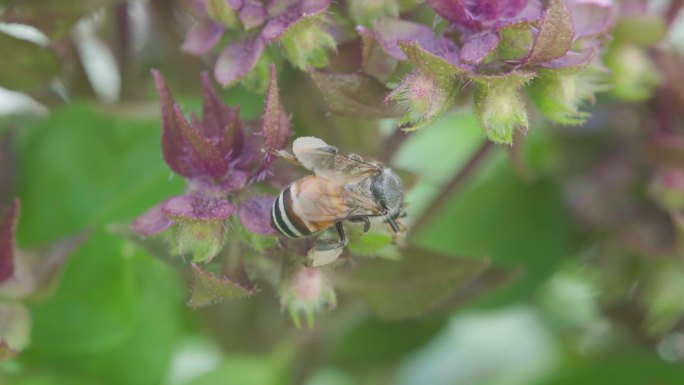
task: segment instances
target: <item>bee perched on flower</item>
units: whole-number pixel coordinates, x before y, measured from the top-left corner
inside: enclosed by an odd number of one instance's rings
[[[166,162],[175,173],[185,178],[187,185],[186,194],[167,199],[140,216],[130,226],[135,233],[147,237],[161,233],[172,227],[176,232],[175,242],[179,255],[192,254],[195,262],[208,262],[218,254],[225,242],[226,229],[225,222],[236,210],[236,193],[248,187],[256,181],[263,180],[272,162],[271,154],[262,157],[261,149],[278,150],[284,148],[290,137],[290,123],[279,102],[274,66],[271,68],[271,83],[266,98],[266,106],[262,126],[263,140],[260,144],[253,133],[247,134],[245,128],[252,126],[239,118],[239,108],[232,109],[223,103],[213,89],[208,76],[204,75],[204,101],[202,119],[193,114],[190,122],[175,102],[161,74],[157,70],[153,72],[159,94],[162,117],[162,151]],[[258,234],[272,234],[273,228],[254,217],[253,211],[263,206],[264,197],[256,197],[239,203],[238,216],[245,227]]]
[[[274,202],[271,214],[272,225],[282,234],[292,238],[299,238],[311,236],[334,226],[339,237],[338,241],[330,243],[316,241],[315,252],[331,252],[331,256],[313,261],[314,265],[323,263],[337,257],[347,242],[343,221],[363,223],[364,233],[370,229],[372,219],[382,221],[388,224],[394,233],[404,231],[397,219],[403,214],[402,209],[404,193],[400,177],[390,169],[379,164],[366,162],[358,155],[345,156],[338,153],[337,149],[314,137],[300,137],[293,142],[293,155],[280,150],[280,154],[314,172],[314,176],[308,176],[297,180],[283,189]]]

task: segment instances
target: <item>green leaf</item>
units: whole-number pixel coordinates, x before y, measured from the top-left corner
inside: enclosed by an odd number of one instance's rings
[[[534,36],[532,33],[532,23],[528,21],[525,21],[506,26],[499,31],[501,41],[496,50],[495,54],[499,60],[519,60],[525,57],[530,51],[534,40]]]
[[[134,259],[132,279],[136,294],[135,320],[129,335],[124,341],[113,348],[95,355],[80,357],[76,360],[65,357],[67,363],[77,370],[81,368],[101,378],[110,384],[121,385],[135,384],[146,385],[154,385],[162,383],[167,374],[172,352],[181,329],[183,302],[186,290],[175,271],[139,252],[130,257]]]
[[[4,52],[3,64],[0,68],[0,86],[17,91],[28,92],[36,91],[47,87],[52,78],[58,73],[60,65],[56,56],[46,48],[25,40],[15,38],[4,33],[0,32],[0,52]]]
[[[203,270],[195,264],[192,264],[193,282],[191,292],[191,296],[188,302],[189,307],[197,308],[211,305],[227,300],[243,298],[251,296],[256,293],[256,288],[232,281],[227,277],[219,277]]]
[[[489,274],[500,274],[496,269],[491,267],[488,259],[472,259],[453,257],[417,248],[402,251],[402,259],[395,261],[376,259],[370,260],[346,271],[338,282],[338,287],[361,297],[368,302],[371,308],[380,318],[398,320],[418,317],[433,310],[455,298],[462,300],[468,299],[467,287],[476,280],[486,279]],[[467,293],[464,297],[460,297],[462,293]]]
[[[427,317],[419,320],[399,321],[384,321],[376,319],[366,319],[356,324],[343,334],[334,350],[334,362],[355,362],[372,363],[391,362],[418,348],[440,331],[446,322],[446,317]]]
[[[392,234],[384,231],[376,231],[372,230],[364,234],[359,234],[351,240],[348,246],[349,251],[355,254],[370,256],[375,255],[380,252],[386,247],[392,245]]]
[[[573,244],[575,234],[574,225],[566,209],[560,192],[549,180],[539,179],[532,183],[521,180],[500,152],[483,164],[474,178],[460,190],[423,231],[413,235],[415,242],[425,247],[431,247],[446,253],[490,257],[495,263],[512,268],[522,268],[525,274],[518,282],[496,296],[492,301],[513,301],[530,295],[552,272],[562,258],[575,252]]]
[[[558,373],[543,382],[550,385],[583,385],[606,384],[637,385],[649,385],[653,384],[674,385],[684,383],[684,373],[680,366],[668,363],[656,356],[643,353],[629,353],[620,356],[601,360],[591,360],[580,366],[576,366]]]
[[[375,79],[360,73],[347,74],[335,73],[328,73],[311,70],[310,75],[321,92],[328,107],[332,112],[342,115],[375,119],[380,118],[401,116],[401,112],[391,103],[386,103],[385,99],[389,91],[385,86]]]
[[[103,227],[113,221],[128,221],[165,197],[178,194],[181,187],[180,179],[169,180],[170,173],[162,160],[160,150],[160,131],[158,119],[136,120],[102,112],[89,105],[77,104],[57,109],[46,119],[33,126],[26,126],[17,132],[17,147],[21,165],[19,193],[23,203],[22,218],[17,230],[18,243],[25,248],[47,244],[68,234],[75,234],[87,227],[93,228],[93,234],[70,259],[59,286],[51,299],[32,306],[34,316],[32,353],[54,357],[63,354],[83,354],[110,349],[124,342],[134,332],[137,318],[137,289],[132,283],[131,261],[123,256],[124,241],[106,232]]]
[[[188,385],[214,385],[228,382],[243,385],[284,385],[289,383],[281,368],[272,360],[259,357],[242,355],[232,355],[227,357],[224,363],[217,369],[189,383]]]
[[[542,20],[541,26],[528,57],[526,59],[526,63],[536,64],[558,58],[564,55],[572,46],[575,33],[571,14],[564,0],[550,0],[544,13]]]
[[[130,284],[130,265],[120,257],[120,241],[99,231],[74,254],[64,273],[62,283],[50,300],[32,305],[31,310],[34,317],[32,348],[41,354],[73,354],[96,351],[110,348],[124,341],[132,331],[135,315],[136,294]]]
[[[129,284],[136,295],[132,307],[132,318],[128,332],[114,343],[84,351],[62,351],[28,350],[27,354],[34,364],[54,368],[60,372],[84,375],[91,380],[87,383],[105,383],[113,385],[125,385],[129,384],[154,385],[161,383],[167,372],[171,353],[180,329],[181,310],[185,308],[182,301],[184,292],[177,273],[136,249],[128,249],[127,257],[130,262]],[[85,332],[91,332],[92,328],[86,328]]]

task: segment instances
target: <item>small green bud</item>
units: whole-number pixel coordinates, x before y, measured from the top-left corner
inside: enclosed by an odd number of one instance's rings
[[[489,139],[494,142],[512,145],[514,130],[527,131],[528,127],[528,118],[524,102],[518,89],[535,75],[527,73],[516,73],[503,76],[484,76],[472,79],[476,82],[474,99],[476,112],[480,123]]]
[[[655,87],[660,83],[661,79],[656,68],[645,52],[636,46],[632,45],[617,45],[612,48],[606,56],[605,60],[606,64],[611,70],[611,74],[610,78],[612,87],[612,92],[616,97],[627,101],[634,102],[642,101],[650,98],[653,94]]]
[[[404,109],[407,112],[402,120],[401,126],[407,131],[412,131],[421,128],[430,122],[444,114],[451,104],[455,89],[454,83],[450,78],[438,76],[423,70],[415,70],[404,79],[401,84],[388,95],[388,99],[394,100],[398,106]]]
[[[388,16],[393,17],[398,17],[399,13],[399,5],[396,0],[348,0],[349,12],[355,22],[361,25],[367,26],[371,26],[374,21]]]
[[[336,296],[333,287],[328,279],[319,268],[299,266],[298,268],[286,270],[280,288],[280,296],[281,306],[288,311],[293,322],[297,328],[301,328],[300,314],[304,314],[309,327],[313,326],[314,313],[324,307],[334,308],[336,304]]]
[[[583,124],[591,114],[578,110],[582,105],[595,103],[595,93],[606,90],[605,84],[601,84],[600,74],[594,68],[589,68],[582,71],[573,73],[565,73],[560,71],[548,70],[543,71],[532,83],[531,87],[527,88],[529,97],[548,118],[557,123],[571,125]]]
[[[324,29],[324,21],[318,16],[312,16],[295,24],[282,35],[281,40],[287,59],[296,67],[303,70],[310,66],[315,67],[322,67],[328,65],[328,60],[327,53],[336,51],[336,43],[333,37]]]
[[[196,222],[182,222],[177,224],[174,239],[178,248],[178,252],[181,256],[192,255],[195,262],[209,262],[220,252],[223,246],[225,238],[225,225],[223,221],[198,221]]]
[[[676,211],[684,209],[684,171],[674,168],[669,168],[657,172],[652,179],[649,186],[649,193],[660,207],[668,211]]]
[[[231,8],[227,0],[205,0],[206,11],[209,17],[214,20],[224,25],[229,28],[236,28],[240,27],[239,19],[236,11]]]

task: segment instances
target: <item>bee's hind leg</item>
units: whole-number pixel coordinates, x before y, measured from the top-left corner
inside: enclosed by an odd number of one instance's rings
[[[335,222],[335,229],[337,232],[339,237],[339,241],[334,243],[323,241],[325,240],[317,240],[315,244],[315,249],[318,251],[325,251],[342,248],[347,245],[348,241],[342,222]]]

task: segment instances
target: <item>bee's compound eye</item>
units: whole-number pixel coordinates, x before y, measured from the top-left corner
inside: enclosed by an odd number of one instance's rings
[[[386,205],[392,215],[398,215],[403,199],[403,187],[399,178],[395,173],[388,169],[384,174],[382,189],[385,202]]]

